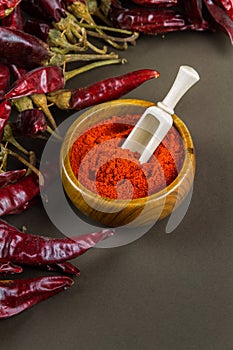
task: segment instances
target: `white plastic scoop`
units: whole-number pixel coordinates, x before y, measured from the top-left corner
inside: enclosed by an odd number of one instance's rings
[[[199,75],[194,68],[187,66],[180,66],[177,76],[170,90],[162,102],[158,102],[157,106],[153,106],[146,109],[142,116],[124,142],[122,148],[131,150],[131,151],[140,153],[141,155],[139,159],[140,163],[144,163],[148,161],[169,130],[173,123],[172,115],[174,114],[174,108],[183,95],[200,79]]]

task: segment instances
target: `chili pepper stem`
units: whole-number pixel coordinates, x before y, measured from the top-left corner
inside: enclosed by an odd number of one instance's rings
[[[6,141],[11,144],[15,147],[20,151],[26,155],[29,155],[29,151],[27,150],[14,138],[10,124],[6,124],[4,128],[3,139],[1,140]]]
[[[17,109],[20,112],[25,111],[23,110],[33,109],[33,104],[30,98],[26,96],[18,98],[15,98],[11,100],[13,104]]]
[[[58,140],[61,141],[63,140],[61,136],[58,134],[52,129],[51,128],[50,126],[47,126],[47,132],[49,133]]]
[[[8,154],[12,156],[18,160],[23,164],[27,166],[29,168],[38,176],[40,180],[40,184],[42,185],[44,184],[44,180],[43,176],[39,170],[24,158],[19,155],[11,150],[9,149],[7,149]]]
[[[36,106],[42,110],[47,117],[53,128],[56,129],[57,127],[57,125],[53,116],[48,107],[47,102],[47,98],[45,94],[34,94],[30,96],[33,102]]]
[[[128,61],[125,59],[110,59],[112,60],[101,61],[95,62],[82,67],[76,69],[71,71],[65,72],[65,79],[66,81],[80,74],[95,68],[102,66],[108,65],[122,63],[120,64],[124,64]],[[51,101],[53,102],[52,99]]]

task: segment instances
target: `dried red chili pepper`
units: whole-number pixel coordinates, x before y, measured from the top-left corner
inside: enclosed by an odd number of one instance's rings
[[[228,35],[230,39],[232,44],[233,44],[233,22],[229,17],[225,10],[223,9],[211,0],[204,0],[204,2],[213,20],[216,27],[219,28]]]
[[[66,16],[66,10],[63,1],[59,0],[37,0],[38,5],[45,11],[47,15],[51,17],[57,22],[61,20],[61,18],[67,17]]]
[[[23,24],[21,12],[20,5],[19,3],[9,15],[2,19],[2,26],[15,29],[22,30],[23,30]]]
[[[82,88],[78,89],[68,90],[62,90],[48,95],[48,99],[62,109],[73,109],[78,110],[103,102],[111,100],[116,99],[131,91],[143,83],[151,79],[159,77],[159,72],[155,70],[145,69],[135,71],[119,76],[112,78],[105,79],[87,87]]]
[[[48,45],[39,39],[32,35],[23,32],[18,30],[2,27],[0,27],[0,62],[7,64],[15,64],[23,68],[28,69],[32,69],[36,67],[51,65],[57,65],[59,66],[67,62],[94,60],[98,59],[103,60],[107,60],[113,58],[118,58],[117,54],[112,53],[104,55],[100,54],[99,55],[85,54],[66,54],[51,52]],[[23,55],[19,55],[19,52],[23,52]],[[114,63],[119,63],[122,61],[118,61]]]
[[[11,225],[0,219],[0,262],[7,262],[9,261],[16,264],[40,266],[44,265],[61,263],[78,257],[94,246],[100,241],[114,235],[114,230],[110,229],[104,229],[100,231],[80,236],[75,239],[65,238],[56,239],[54,238],[45,238],[45,237],[28,234],[23,233]]]
[[[64,263],[60,263],[48,265],[43,266],[41,267],[48,271],[55,271],[62,272],[66,274],[73,275],[77,277],[80,276],[80,270],[75,266],[69,262],[62,262]]]
[[[220,6],[222,6],[226,11],[230,19],[233,21],[233,1],[231,0],[215,0],[215,3],[219,5]]]
[[[5,124],[6,124],[8,119],[9,119],[11,111],[11,104],[9,100],[3,100],[0,104],[0,141],[2,136]]]
[[[47,124],[45,116],[42,110],[41,110],[34,108],[29,110],[25,110],[18,114],[16,121],[17,122],[11,123],[14,135],[16,136],[25,135],[23,136],[35,137],[44,132],[47,130]]]
[[[12,64],[10,67],[13,74],[16,79],[18,79],[22,77],[22,76],[28,71],[16,65]]]
[[[22,0],[1,0],[0,5],[0,18],[4,18],[4,17],[9,15],[17,6],[21,1]]]
[[[10,274],[21,273],[23,271],[22,267],[18,266],[15,265],[10,262],[6,262],[8,263],[0,263],[0,274]]]
[[[200,31],[201,30],[211,30],[212,28],[210,24],[204,18],[202,13],[203,5],[202,7],[203,3],[202,0],[193,0],[185,1],[187,0],[182,0],[182,3],[184,7],[185,11],[186,14],[189,20],[192,24],[196,24]]]
[[[18,180],[24,176],[26,172],[26,169],[18,169],[20,170],[15,170],[7,171],[0,173],[0,189],[1,189],[9,184],[14,182]]]
[[[65,85],[64,77],[62,68],[55,66],[50,66],[46,67],[40,67],[30,71],[26,73],[14,83],[11,89],[5,94],[4,99],[11,99],[16,97],[20,97],[34,94],[38,93],[38,94],[51,92],[61,88]]]
[[[48,277],[43,277],[27,279],[15,280],[4,280],[0,281],[0,298],[1,302],[0,307],[0,318],[7,318],[19,314],[19,313],[48,298],[51,297],[73,285],[73,281],[71,278],[64,276],[50,276]]]
[[[4,64],[0,64],[0,98],[5,94],[7,89],[9,88],[10,82],[10,71],[8,66]]]
[[[0,190],[0,217],[14,211],[20,209],[39,194],[39,185],[38,176],[33,173],[20,179],[16,182],[8,185]]]
[[[114,25],[120,28],[130,30],[141,32],[147,34],[153,34],[164,33],[176,30],[186,30],[191,28],[196,29],[192,25],[187,23],[187,21],[183,15],[177,11],[169,9],[149,9],[144,7],[138,8],[126,8],[122,7],[118,1],[112,0],[102,0],[102,8],[105,14]]]

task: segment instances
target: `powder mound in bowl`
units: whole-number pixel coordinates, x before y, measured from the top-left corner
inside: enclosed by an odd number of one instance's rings
[[[182,139],[175,127],[172,127],[152,156],[148,163],[140,164],[139,160],[140,154],[121,148],[121,144],[129,134],[141,115],[126,115],[123,120],[122,116],[114,116],[104,121],[93,126],[84,132],[74,143],[71,148],[69,156],[72,169],[74,174],[81,184],[91,191],[103,197],[113,199],[133,199],[146,197],[163,189],[175,180],[182,166],[184,159],[184,148]]]

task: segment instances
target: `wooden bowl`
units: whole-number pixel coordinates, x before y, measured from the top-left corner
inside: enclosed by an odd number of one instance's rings
[[[107,199],[85,188],[74,175],[69,160],[69,152],[75,140],[88,128],[97,123],[109,118],[114,115],[120,115],[123,119],[125,114],[142,114],[146,108],[154,104],[148,101],[131,99],[122,99],[100,104],[84,112],[70,127],[65,137],[61,150],[60,160],[63,186],[68,196],[77,208],[88,217],[101,224],[113,227],[117,227],[125,225],[132,227],[148,225],[171,214],[175,206],[178,207],[182,202],[190,191],[194,179],[195,167],[195,158],[193,141],[187,128],[181,119],[175,115],[173,116],[174,124],[183,140],[185,152],[185,156],[182,168],[174,181],[168,186],[159,192],[143,198],[128,200],[119,200]]]

